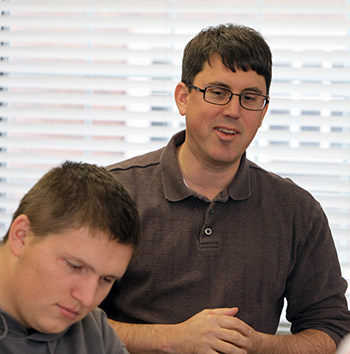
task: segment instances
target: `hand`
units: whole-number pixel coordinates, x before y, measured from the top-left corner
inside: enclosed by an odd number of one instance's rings
[[[179,338],[178,342],[181,348],[176,348],[176,352],[190,354],[209,354],[214,353],[231,354],[246,354],[251,346],[254,332],[249,326],[235,316],[238,312],[238,308],[221,308],[217,309],[210,309],[204,310],[182,323],[176,325],[175,335]]]

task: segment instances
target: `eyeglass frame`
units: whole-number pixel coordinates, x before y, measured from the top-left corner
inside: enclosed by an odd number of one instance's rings
[[[203,100],[211,104],[222,106],[227,105],[231,100],[233,96],[238,96],[240,105],[243,109],[251,111],[263,111],[268,103],[270,102],[269,96],[263,95],[254,92],[250,93],[258,96],[264,97],[265,101],[264,106],[260,109],[253,109],[247,108],[243,106],[241,100],[242,96],[244,93],[239,94],[233,93],[230,89],[214,85],[211,85],[207,86],[203,89],[200,88],[192,84],[186,83],[184,84],[190,88],[192,88],[202,93],[203,95]],[[214,103],[210,101],[206,100],[205,95],[208,88],[214,88],[216,87],[226,91],[230,92],[230,96],[227,102],[222,104],[223,103]]]

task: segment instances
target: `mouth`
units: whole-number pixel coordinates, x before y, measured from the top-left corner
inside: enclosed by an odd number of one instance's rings
[[[231,135],[235,135],[239,134],[239,132],[233,129],[223,128],[214,128],[218,131],[222,133]]]
[[[76,319],[80,314],[80,312],[75,310],[71,308],[66,307],[58,304],[57,306],[59,307],[60,311],[64,317],[66,317],[70,319]]]

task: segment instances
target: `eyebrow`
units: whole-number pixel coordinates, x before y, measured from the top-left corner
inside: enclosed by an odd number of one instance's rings
[[[74,257],[71,256],[71,258],[75,260],[75,261],[80,263],[84,266],[92,271],[97,274],[97,273],[94,267],[82,260],[82,259]],[[122,279],[121,278],[114,275],[103,275],[103,274],[99,277],[108,278],[117,282],[118,282]]]
[[[248,87],[243,89],[242,92],[248,91],[253,92],[260,94],[263,94],[262,90],[256,86],[252,86],[254,87]],[[217,86],[229,89],[231,91],[232,91],[231,87],[228,85],[224,83],[220,82],[212,82],[207,85],[209,86]]]

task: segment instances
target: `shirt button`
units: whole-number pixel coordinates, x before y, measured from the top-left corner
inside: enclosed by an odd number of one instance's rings
[[[212,215],[214,214],[214,209],[212,209],[214,208],[210,209],[209,214]]]
[[[212,235],[212,231],[213,232],[211,228],[207,227],[209,228],[205,228],[204,233],[205,231],[206,236],[208,236]]]

